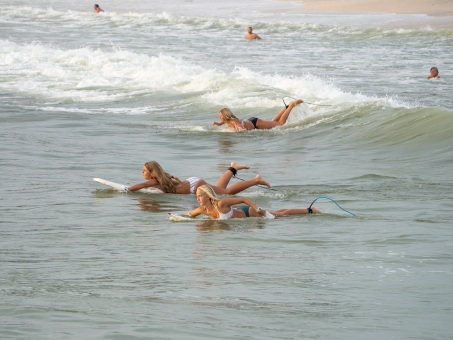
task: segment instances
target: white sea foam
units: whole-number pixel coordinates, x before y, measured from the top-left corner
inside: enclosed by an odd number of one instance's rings
[[[64,50],[41,44],[29,44],[21,45],[5,40],[0,40],[0,62],[3,67],[3,76],[5,80],[0,86],[6,88],[14,88],[18,91],[41,96],[53,100],[70,100],[83,102],[126,99],[156,91],[174,91],[182,93],[205,92],[202,98],[216,105],[228,102],[233,106],[256,107],[275,107],[275,93],[284,93],[297,94],[301,97],[328,100],[335,100],[360,102],[368,100],[365,96],[343,93],[333,85],[311,75],[300,77],[287,77],[276,74],[270,75],[259,73],[243,67],[237,67],[228,73],[215,69],[207,68],[173,57],[165,55],[152,56],[123,50],[110,51],[94,50],[88,47],[75,49]],[[267,97],[262,95],[262,89],[265,89]],[[29,58],[30,53],[34,58]]]
[[[94,336],[131,338],[144,334],[150,338],[178,338],[188,334],[200,338],[232,337],[238,334],[245,338],[363,338],[363,333],[382,338],[426,337],[447,338],[451,336],[450,317],[451,240],[452,144],[451,54],[451,32],[366,29],[341,27],[351,16],[333,24],[340,16],[298,16],[264,11],[263,0],[180,0],[127,2],[115,0],[99,3],[107,12],[96,15],[87,1],[16,0],[13,7],[0,0],[0,126],[2,197],[0,205],[2,264],[2,339],[18,333],[23,338],[50,338]],[[319,195],[330,196],[361,217],[353,219],[331,202],[315,202],[316,207],[331,213],[321,216],[223,221],[196,220],[184,226],[166,221],[168,211],[188,212],[198,206],[194,195],[165,195],[155,197],[98,190],[91,178],[121,179],[121,183],[141,183],[142,163],[155,158],[170,173],[183,179],[197,174],[213,185],[232,161],[253,166],[238,175],[247,180],[259,172],[277,191],[254,187],[239,193],[266,209],[305,208]],[[241,117],[271,117],[283,107],[282,96],[300,97],[307,102],[334,106],[299,105],[289,117],[297,121],[272,130],[232,133],[210,125],[221,107],[230,106]],[[263,36],[263,41],[246,42],[242,38],[249,23]],[[440,68],[443,81],[426,81],[427,72],[434,64]],[[410,109],[394,106],[420,101],[429,107]],[[66,292],[89,292],[83,299]],[[375,16],[360,16],[372,26]],[[340,332],[331,321],[343,326]],[[408,256],[389,256],[390,252]]]

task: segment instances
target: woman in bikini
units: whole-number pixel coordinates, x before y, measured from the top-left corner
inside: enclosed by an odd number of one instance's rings
[[[152,187],[157,188],[165,193],[184,194],[194,194],[199,186],[209,184],[202,179],[195,177],[191,177],[182,181],[178,178],[171,175],[164,171],[158,162],[154,161],[151,161],[144,164],[142,174],[146,182],[139,183],[128,187],[128,191],[135,191],[140,189]],[[233,161],[228,169],[219,179],[216,186],[211,186],[217,194],[235,194],[255,185],[263,185],[270,188],[270,184],[259,175],[255,176],[254,178],[235,183],[229,187],[227,187],[231,178],[236,175],[238,170],[247,169],[251,167],[244,165],[240,165],[234,162]]]
[[[293,215],[309,214],[316,213],[316,214],[321,213],[317,208],[311,207],[306,209],[302,208],[292,209],[281,209],[271,212],[264,210],[245,197],[227,197],[219,199],[216,194],[213,188],[208,185],[203,185],[198,187],[196,194],[200,206],[186,214],[185,216],[194,217],[203,214],[208,216],[215,220],[235,218],[260,217],[271,218]],[[244,204],[236,208],[231,207],[238,204]]]
[[[220,122],[213,122],[212,126],[221,126],[225,124],[230,128],[239,131],[243,131],[257,129],[271,129],[277,126],[280,126],[285,124],[293,108],[297,105],[303,103],[303,100],[299,99],[290,102],[287,107],[283,108],[273,119],[272,121],[260,119],[255,117],[252,117],[246,120],[240,119],[235,116],[229,108],[224,108],[220,111],[219,116]]]

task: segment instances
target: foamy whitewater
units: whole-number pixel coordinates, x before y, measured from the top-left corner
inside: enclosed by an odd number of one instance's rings
[[[0,175],[2,190],[0,201],[0,339],[448,339],[452,335],[453,269],[452,193],[453,189],[453,29],[437,29],[433,17],[384,14],[311,14],[295,10],[296,4],[261,0],[217,2],[207,0],[98,3],[106,12],[95,15],[91,2],[18,1],[13,3],[0,0]],[[176,223],[168,220],[168,212],[185,213],[198,205],[194,195],[118,193],[91,180],[94,176],[125,184],[142,182],[141,167],[149,160],[157,160],[168,172],[182,179],[196,175],[214,184],[232,161],[252,167],[237,174],[242,180],[260,173],[276,190],[253,187],[241,193],[266,208],[308,207],[317,197],[327,196],[358,216],[353,217],[325,198],[314,204],[326,214],[269,220],[259,219],[212,221],[204,219]],[[238,134],[212,125],[222,107],[229,107],[237,116],[270,119],[282,108],[285,95],[309,102],[295,108],[285,126],[268,131],[258,130]],[[247,26],[252,26],[263,41],[244,41]],[[432,65],[439,67],[441,79],[426,80]],[[399,22],[419,22],[412,28],[397,28]]]

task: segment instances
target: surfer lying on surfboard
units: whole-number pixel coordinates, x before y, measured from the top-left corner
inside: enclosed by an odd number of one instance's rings
[[[302,208],[292,209],[281,209],[271,212],[264,210],[245,197],[232,197],[218,198],[214,190],[208,185],[202,185],[196,190],[197,200],[201,206],[182,216],[194,217],[203,214],[208,216],[215,220],[235,218],[260,217],[271,218],[293,215],[309,214],[314,213],[318,214],[321,213],[317,208],[311,207],[307,209]],[[238,204],[244,204],[236,208],[231,207]]]
[[[202,179],[195,177],[191,177],[182,181],[178,178],[171,175],[164,171],[158,162],[154,161],[145,163],[142,172],[143,178],[148,181],[127,187],[129,191],[134,191],[146,188],[152,187],[160,189],[165,193],[184,194],[194,194],[199,186],[209,184]],[[219,179],[216,186],[211,186],[216,193],[221,194],[235,194],[255,185],[263,185],[270,188],[270,184],[259,175],[254,178],[235,183],[229,187],[227,187],[231,178],[236,174],[238,170],[249,169],[250,167],[246,165],[240,165],[234,162],[233,161],[228,169]]]
[[[293,108],[297,105],[302,104],[304,100],[298,99],[292,101],[275,116],[271,121],[258,118],[252,117],[246,120],[237,118],[228,108],[224,108],[220,111],[219,116],[220,122],[213,122],[212,126],[221,126],[225,124],[231,129],[238,131],[242,131],[258,129],[271,129],[277,126],[280,126],[285,124]]]

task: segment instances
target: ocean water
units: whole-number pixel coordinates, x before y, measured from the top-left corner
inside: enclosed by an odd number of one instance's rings
[[[309,14],[296,10],[292,3],[263,1],[232,1],[100,2],[106,13],[94,15],[91,2],[34,1],[0,2],[0,180],[0,339],[448,339],[453,332],[453,203],[453,29],[436,28],[434,17],[381,14]],[[169,172],[181,178],[199,176],[214,184],[232,161],[252,166],[237,175],[244,180],[260,173],[276,190],[253,187],[241,193],[266,208],[306,207],[319,196],[327,196],[358,216],[352,217],[326,198],[314,203],[326,214],[267,220],[258,219],[217,221],[203,219],[178,223],[167,220],[168,212],[184,213],[196,206],[194,195],[154,195],[117,193],[91,180],[94,176],[131,185],[142,181],[141,168],[148,160],[156,160]],[[282,108],[284,96],[301,98],[310,103],[297,106],[286,125],[273,130],[233,133],[211,125],[221,108],[227,106],[240,117],[257,116],[269,120]],[[249,24],[264,40],[247,42],[242,38]],[[431,65],[439,67],[441,79],[426,80]],[[418,22],[414,27],[397,28],[405,21]]]

